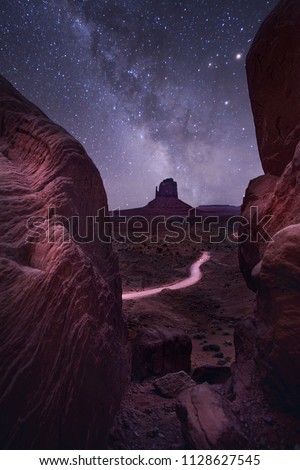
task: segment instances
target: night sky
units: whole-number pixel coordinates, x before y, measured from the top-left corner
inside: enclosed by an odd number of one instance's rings
[[[249,180],[262,173],[257,149],[245,75],[245,58],[252,40],[262,21],[279,0],[185,0],[97,0],[0,0],[0,73],[10,81],[29,99],[81,141],[100,171],[108,194],[110,208],[139,206],[145,204],[154,197],[155,187],[163,178],[172,177],[177,180],[180,198],[193,205],[217,203],[239,205]]]

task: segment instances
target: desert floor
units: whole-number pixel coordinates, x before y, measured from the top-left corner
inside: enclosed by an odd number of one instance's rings
[[[166,285],[188,277],[190,265],[206,250],[211,254],[211,259],[201,267],[203,279],[195,285],[179,291],[165,291],[155,296],[142,299],[123,301],[123,311],[128,323],[130,341],[145,326],[160,325],[182,329],[192,338],[193,345],[192,356],[192,371],[197,367],[204,365],[230,366],[235,358],[233,339],[235,324],[242,318],[253,315],[255,296],[247,287],[239,269],[237,249],[237,245],[227,239],[220,244],[212,243],[208,234],[203,234],[203,242],[199,244],[187,239],[178,244],[165,243],[165,232],[161,232],[157,243],[144,242],[143,244],[123,243],[115,243],[115,248],[118,254],[124,292]],[[117,449],[184,449],[185,445],[175,410],[176,399],[164,398],[155,391],[152,383],[157,378],[153,377],[142,382],[132,381],[127,394],[123,401],[122,408],[112,435],[111,447]],[[213,344],[220,346],[220,352],[204,351],[203,346]]]

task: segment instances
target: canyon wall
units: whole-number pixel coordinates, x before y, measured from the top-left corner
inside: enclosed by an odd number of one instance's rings
[[[263,385],[268,392],[269,398],[281,406],[299,408],[300,378],[300,229],[300,76],[300,5],[298,0],[282,0],[262,25],[252,45],[247,58],[247,74],[260,156],[265,175],[251,181],[246,192],[241,213],[249,220],[249,224],[243,228],[242,233],[248,236],[248,241],[240,246],[240,261],[241,269],[250,288],[257,291],[256,326],[256,365]],[[265,227],[270,237],[261,237],[260,222],[265,216],[272,216]],[[258,207],[257,214],[250,207]]]
[[[82,243],[86,230],[86,216],[97,216],[98,209],[107,207],[106,195],[99,172],[80,144],[62,128],[55,124],[35,106],[19,94],[4,78],[0,78],[0,313],[1,320],[0,338],[0,440],[2,448],[43,448],[48,449],[105,448],[107,436],[120,403],[128,379],[127,330],[121,311],[121,285],[116,257],[110,245],[90,236],[89,243]],[[70,227],[69,220],[75,215],[79,220]],[[93,219],[88,219],[89,230],[94,227]]]

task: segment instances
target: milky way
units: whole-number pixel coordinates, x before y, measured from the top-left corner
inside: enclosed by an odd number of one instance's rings
[[[248,95],[245,70],[245,58],[255,34],[264,18],[278,2],[259,0],[184,0],[126,0],[122,1],[68,0],[1,0],[0,62],[2,74],[52,118],[80,140],[100,171],[107,190],[110,208],[141,206],[154,197],[155,186],[165,177],[177,179],[180,198],[193,205],[215,203],[239,205],[249,180],[262,173],[258,155]]]

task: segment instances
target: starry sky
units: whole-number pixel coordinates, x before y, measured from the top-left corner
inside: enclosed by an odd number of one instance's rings
[[[246,54],[261,23],[276,5],[278,0],[18,0],[0,0],[0,72],[51,118],[64,127],[82,143],[100,171],[106,187],[110,209],[142,206],[154,197],[155,187],[164,178],[172,177],[178,181],[179,198],[192,205],[221,203],[239,205],[249,180],[262,173],[256,142],[248,95],[245,68]]]

